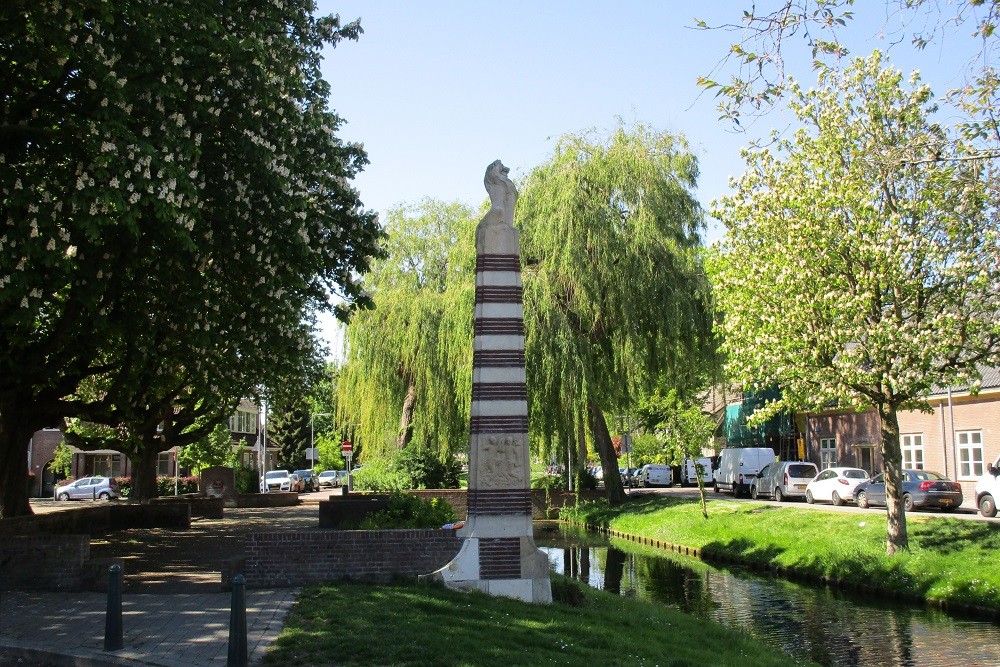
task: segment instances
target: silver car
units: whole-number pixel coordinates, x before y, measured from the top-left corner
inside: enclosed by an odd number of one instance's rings
[[[74,499],[107,500],[118,497],[117,484],[113,478],[100,476],[85,478],[54,488],[54,500],[62,501]]]
[[[813,463],[805,462],[775,461],[762,468],[751,482],[750,494],[753,499],[769,497],[779,502],[787,498],[805,498],[807,485],[818,473],[817,467]]]

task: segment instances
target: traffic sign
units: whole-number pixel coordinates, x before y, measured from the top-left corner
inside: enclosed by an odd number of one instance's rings
[[[351,441],[345,440],[342,444],[342,453],[347,454],[353,452],[353,445]]]

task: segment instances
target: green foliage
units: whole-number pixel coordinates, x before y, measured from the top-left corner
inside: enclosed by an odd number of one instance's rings
[[[444,525],[455,521],[454,508],[448,503],[440,498],[425,499],[397,492],[389,498],[389,507],[364,518],[358,528],[368,530],[439,528]]]
[[[278,446],[278,468],[301,469],[307,465],[306,449],[310,446],[311,433],[310,424],[310,416],[307,403],[300,398],[290,403],[277,405],[269,414],[268,437],[272,445]]]
[[[410,475],[410,488],[417,489],[454,489],[459,488],[459,478],[461,471],[461,465],[453,458],[442,461],[437,453],[426,449],[419,449],[412,445],[399,452],[393,462],[393,467],[401,473]]]
[[[258,392],[261,377],[273,388],[310,374],[320,356],[312,311],[326,308],[345,320],[351,310],[371,303],[360,282],[383,238],[375,213],[364,208],[351,182],[368,160],[361,146],[336,137],[342,120],[330,110],[330,89],[319,68],[325,47],[360,36],[358,23],[341,24],[339,17],[315,17],[312,0],[265,3],[253,9],[199,0],[182,3],[68,3],[60,7],[31,1],[0,4],[5,46],[0,52],[5,98],[21,102],[0,106],[0,206],[5,226],[0,239],[0,514],[28,512],[23,482],[24,436],[60,416],[77,416],[110,426],[144,421],[143,455],[160,446],[149,430],[168,418],[175,403],[216,403],[217,415],[228,400]],[[97,391],[86,397],[81,385],[93,376]]]
[[[594,411],[626,411],[636,394],[652,388],[661,378],[673,385],[686,385],[702,373],[711,356],[712,341],[709,291],[698,250],[703,214],[693,193],[698,173],[697,161],[682,137],[640,126],[617,128],[608,138],[589,133],[562,136],[551,158],[528,174],[519,201],[517,219],[522,232],[525,328],[531,424],[542,450],[535,454],[564,461],[567,441],[575,448]]]
[[[850,54],[847,25],[855,19],[854,0],[804,0],[797,2],[754,3],[739,16],[732,14],[739,22],[715,25],[696,19],[695,27],[704,30],[735,30],[740,36],[740,42],[731,44],[709,76],[698,76],[697,85],[715,92],[721,117],[741,129],[740,118],[765,113],[789,94],[791,78],[786,76],[788,55],[809,59],[814,69],[834,68]],[[1000,18],[1000,2],[979,0],[962,0],[944,5],[926,0],[886,1],[876,18],[885,20],[879,34],[890,35],[894,47],[908,38],[913,48],[919,51],[936,42],[952,50],[963,29],[981,44],[982,50],[954,76],[964,75],[968,83],[948,96],[962,112],[959,127],[969,135],[980,134],[997,148],[996,121],[990,105],[982,103],[995,97],[998,82],[989,56]],[[867,27],[862,19],[857,27],[864,33]],[[806,45],[808,52],[797,50],[797,44]],[[800,44],[791,38],[799,36],[804,40]]]
[[[53,459],[50,465],[50,469],[55,473],[64,477],[68,477],[71,473],[73,458],[73,450],[64,441],[60,441],[54,452]]]
[[[315,446],[318,451],[317,467],[321,470],[341,470],[345,468],[345,459],[342,455],[342,442],[340,438],[324,434],[315,436]]]
[[[880,415],[882,457],[887,471],[888,552],[906,548],[906,520],[899,502],[901,459],[897,410],[923,408],[931,388],[961,383],[976,386],[980,363],[1000,362],[1000,262],[1000,233],[997,222],[998,172],[994,163],[972,158],[974,148],[936,123],[932,91],[913,74],[909,83],[876,52],[841,72],[823,72],[817,89],[803,92],[793,80],[789,105],[803,126],[793,137],[746,151],[748,166],[733,195],[721,199],[714,214],[726,224],[727,236],[713,265],[718,301],[725,316],[720,328],[731,377],[750,391],[779,386],[782,395],[755,412],[755,419],[767,417],[782,409],[819,409],[836,402],[841,408],[876,409]]]
[[[391,460],[377,459],[366,462],[353,476],[355,490],[361,491],[382,492],[400,492],[408,490],[411,485],[411,479],[408,473],[396,468]]]
[[[239,463],[239,451],[234,451],[232,436],[227,424],[222,423],[217,425],[211,433],[187,446],[179,449],[178,454],[178,461],[181,466],[190,469],[194,475],[198,475],[202,469],[213,466],[221,466],[236,467]]]
[[[237,493],[258,493],[260,489],[259,477],[260,473],[257,469],[247,466],[240,465],[234,468],[234,480]]]
[[[161,476],[156,478],[156,496],[171,496],[175,495],[175,483],[178,494],[197,493],[199,490],[199,478],[195,476],[188,476],[176,478],[171,476]],[[120,497],[125,498],[132,498],[132,476],[122,476],[115,478],[118,485],[118,492]]]
[[[442,462],[437,453],[427,450],[420,450],[412,445],[390,459],[367,459],[364,465],[354,477],[355,489],[384,492],[414,489],[449,489],[460,488],[461,465],[452,458]]]
[[[702,412],[700,403],[695,401],[687,402],[680,399],[676,391],[672,389],[665,392],[657,391],[643,399],[639,411],[647,429],[655,434],[660,442],[660,452],[662,459],[655,462],[675,466],[681,465],[685,459],[695,459],[701,457],[704,449],[712,444],[711,440],[714,428],[714,422]],[[641,447],[645,448],[645,438]]]
[[[388,457],[410,441],[446,456],[465,449],[468,439],[469,408],[471,403],[472,323],[475,277],[474,212],[462,204],[425,200],[418,205],[393,209],[385,217],[385,228],[389,235],[387,259],[376,263],[366,283],[377,309],[357,314],[345,331],[347,358],[338,382],[338,420],[349,427],[352,441],[365,448],[365,459]],[[412,417],[401,424],[402,405],[409,391],[414,401]]]

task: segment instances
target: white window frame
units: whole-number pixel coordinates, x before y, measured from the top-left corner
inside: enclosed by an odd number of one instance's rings
[[[983,441],[981,430],[955,431],[958,480],[975,480],[984,474],[985,468]]]
[[[903,469],[925,470],[923,443],[922,440],[922,434],[903,434],[900,438],[903,465]]]
[[[823,470],[837,466],[837,441],[835,437],[832,438],[820,438],[819,441],[821,467]]]

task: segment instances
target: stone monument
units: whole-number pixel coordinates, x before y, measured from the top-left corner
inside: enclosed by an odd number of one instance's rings
[[[492,205],[475,230],[477,259],[468,505],[467,524],[457,533],[464,539],[459,553],[448,565],[427,577],[441,580],[450,588],[480,590],[490,594],[519,598],[531,602],[552,602],[548,558],[534,544],[532,530],[527,406],[525,382],[524,337],[519,231],[512,226],[517,193],[500,159],[488,166],[484,181]]]

